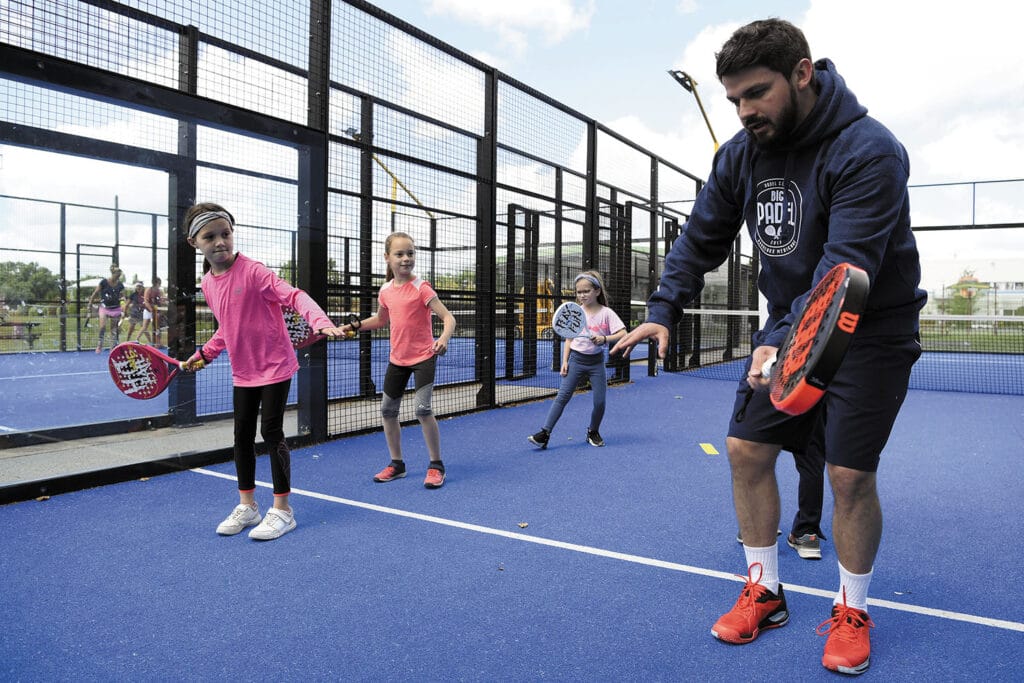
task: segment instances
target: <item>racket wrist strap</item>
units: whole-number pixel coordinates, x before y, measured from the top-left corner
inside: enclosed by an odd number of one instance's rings
[[[203,352],[203,348],[201,344],[197,349],[196,353],[198,354],[200,360],[205,364],[210,362]]]

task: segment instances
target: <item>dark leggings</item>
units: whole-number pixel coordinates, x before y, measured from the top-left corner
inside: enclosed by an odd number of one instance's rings
[[[256,461],[255,442],[257,419],[261,414],[260,431],[270,456],[274,495],[284,495],[290,493],[290,452],[284,433],[284,413],[291,379],[279,383],[258,387],[234,387],[233,395],[234,405],[234,456],[239,491],[250,491],[255,489],[255,477]]]

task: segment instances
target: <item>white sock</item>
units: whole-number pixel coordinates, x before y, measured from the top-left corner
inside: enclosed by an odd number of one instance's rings
[[[751,547],[743,544],[748,570],[755,563],[761,564],[760,580],[756,569],[751,573],[751,580],[760,583],[777,596],[779,588],[778,561],[778,546],[777,542],[767,547]]]
[[[839,567],[840,577],[840,587],[834,600],[834,605],[843,605],[845,592],[845,605],[867,612],[867,596],[870,583],[873,573],[873,569],[865,574],[854,574],[845,569],[841,563],[837,563]]]

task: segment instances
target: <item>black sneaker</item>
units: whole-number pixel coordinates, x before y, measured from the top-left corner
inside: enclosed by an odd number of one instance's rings
[[[819,537],[815,534],[804,534],[799,537],[795,537],[791,532],[788,537],[787,541],[789,546],[795,550],[801,558],[811,560],[821,560],[821,551]]]
[[[591,446],[600,447],[604,447],[605,443],[601,436],[597,430],[589,430],[588,428],[586,440]]]
[[[528,437],[528,440],[532,443],[538,446],[543,450],[546,449],[550,438],[550,434],[547,430],[542,428],[540,431]]]

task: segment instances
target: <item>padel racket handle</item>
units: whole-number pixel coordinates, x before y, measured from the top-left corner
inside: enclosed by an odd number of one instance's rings
[[[769,359],[764,362],[761,369],[761,374],[764,379],[768,380],[770,379],[772,370],[777,360],[777,355],[772,355]]]

